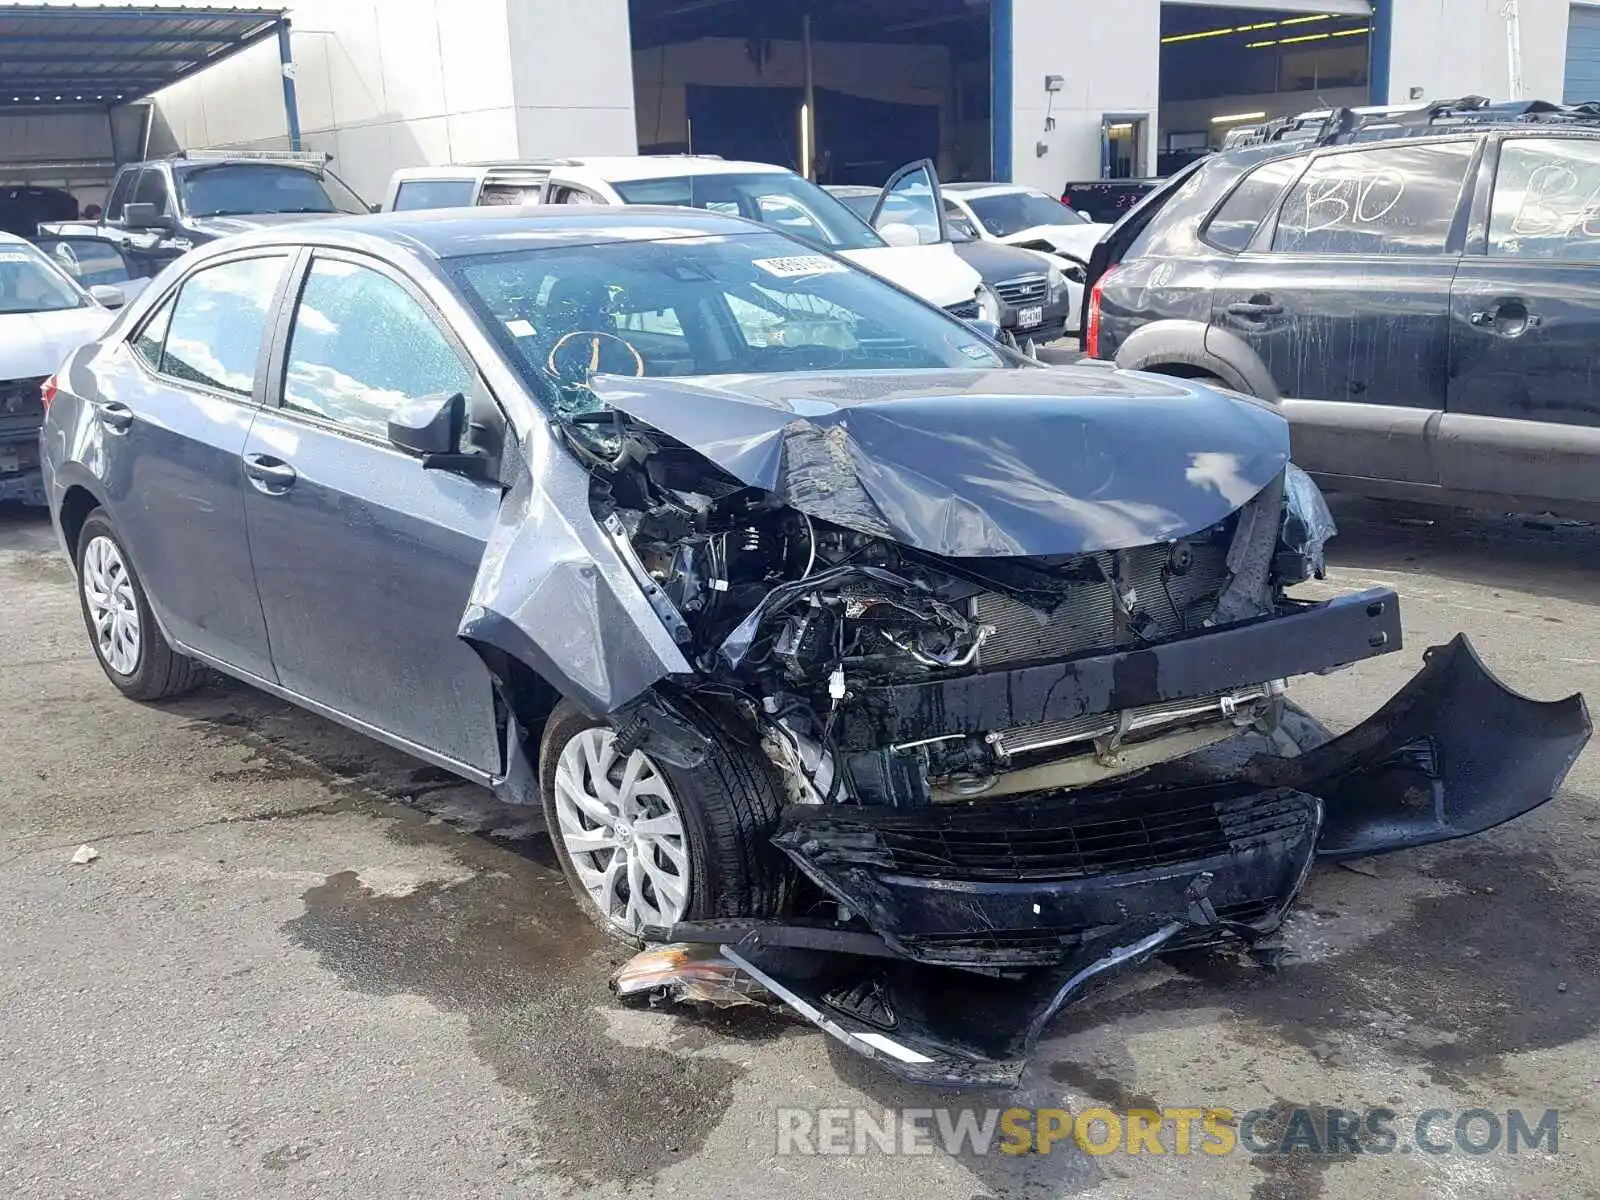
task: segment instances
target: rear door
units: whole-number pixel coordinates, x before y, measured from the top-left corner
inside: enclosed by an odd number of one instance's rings
[[[1445,407],[1451,286],[1464,234],[1466,182],[1479,150],[1475,137],[1422,144],[1396,143],[1327,151],[1317,155],[1287,194],[1274,220],[1266,223],[1222,275],[1213,297],[1212,325],[1242,339],[1266,365],[1284,398],[1294,428],[1296,457],[1308,470],[1325,475],[1437,482],[1425,435],[1427,422]]]
[[[1600,143],[1600,138],[1518,135],[1501,141],[1485,230],[1475,236],[1457,274],[1452,294],[1451,381],[1439,445],[1441,482],[1463,490],[1592,502],[1600,501],[1600,473],[1592,466],[1600,452],[1600,391],[1593,365],[1600,340]]]
[[[96,447],[78,453],[99,472],[109,508],[166,631],[186,647],[255,676],[272,680],[270,657],[245,534],[244,485],[240,456],[265,387],[268,316],[277,310],[292,254],[281,249],[242,254],[198,269],[146,316],[123,344],[96,362]]]

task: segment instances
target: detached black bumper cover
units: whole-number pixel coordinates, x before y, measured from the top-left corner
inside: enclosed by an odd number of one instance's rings
[[[776,842],[811,879],[872,928],[873,953],[841,937],[835,950],[813,931],[798,940],[791,929],[756,929],[717,937],[729,958],[827,1032],[910,1080],[939,1085],[1003,1085],[1016,1082],[1046,1024],[1093,980],[1170,948],[1235,935],[1251,941],[1275,928],[1295,898],[1314,858],[1374,854],[1471,835],[1526,813],[1552,797],[1592,733],[1583,697],[1540,703],[1510,692],[1483,667],[1465,636],[1428,652],[1424,669],[1369,721],[1295,760],[1255,759],[1230,783],[1142,785],[1037,799],[915,810],[790,809]]]

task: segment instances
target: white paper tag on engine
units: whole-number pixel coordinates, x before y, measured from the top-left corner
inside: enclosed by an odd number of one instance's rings
[[[846,273],[849,269],[841,263],[822,255],[800,255],[772,259],[754,260],[753,265],[778,278],[795,278],[834,273]]]

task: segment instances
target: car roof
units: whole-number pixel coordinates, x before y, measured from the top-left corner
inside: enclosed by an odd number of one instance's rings
[[[351,216],[282,225],[232,239],[228,243],[356,245],[378,241],[407,246],[439,259],[554,247],[760,233],[775,234],[776,230],[735,217],[689,208],[657,206],[546,206],[534,205],[415,210]]]
[[[18,245],[31,246],[31,243],[26,239],[9,233],[0,229],[0,244]]]
[[[422,178],[457,178],[498,171],[523,171],[587,173],[607,182],[624,182],[695,175],[759,174],[794,175],[788,168],[768,163],[726,160],[713,156],[669,155],[599,156],[544,159],[503,160],[399,169],[391,178],[402,180]]]

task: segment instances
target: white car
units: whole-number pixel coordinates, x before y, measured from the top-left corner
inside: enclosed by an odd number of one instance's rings
[[[114,316],[112,309],[124,301],[118,288],[95,288],[92,295],[28,241],[0,231],[0,501],[44,504],[39,471],[39,432],[44,410],[40,387],[74,349],[99,337]]]
[[[382,209],[391,211],[506,204],[662,205],[699,208],[757,221],[834,252],[918,296],[963,317],[977,317],[978,272],[963,262],[948,243],[925,244],[914,228],[891,226],[874,231],[834,197],[790,170],[770,164],[730,161],[704,156],[633,156],[580,158],[402,169],[391,177]]]
[[[983,239],[1065,256],[1085,266],[1096,243],[1112,226],[1093,222],[1042,191],[1010,183],[955,183],[943,185],[942,191],[947,213],[965,215]]]

